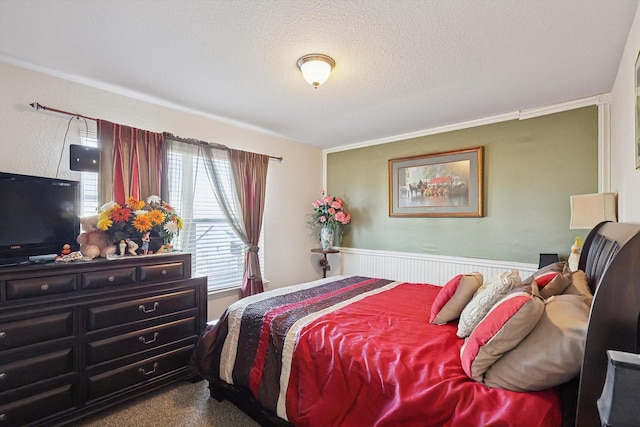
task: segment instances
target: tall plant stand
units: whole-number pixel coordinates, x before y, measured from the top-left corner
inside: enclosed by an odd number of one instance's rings
[[[311,252],[315,253],[319,253],[323,255],[324,256],[320,259],[319,264],[323,271],[323,278],[326,278],[326,272],[331,270],[331,267],[329,263],[327,258],[327,254],[335,254],[340,252],[339,250],[335,249],[330,249],[314,248],[316,249],[311,249]]]

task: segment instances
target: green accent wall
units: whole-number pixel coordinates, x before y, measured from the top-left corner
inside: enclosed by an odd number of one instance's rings
[[[587,230],[569,230],[570,211],[569,196],[575,194],[597,193],[598,188],[598,112],[596,105],[524,120],[514,120],[327,154],[327,189],[329,194],[343,198],[353,220],[340,245],[345,247],[467,257],[531,263],[538,263],[539,253],[557,253],[566,258],[576,235],[586,236]],[[470,148],[484,145],[484,218],[462,218],[422,217],[418,218],[388,217],[388,161],[392,159]]]

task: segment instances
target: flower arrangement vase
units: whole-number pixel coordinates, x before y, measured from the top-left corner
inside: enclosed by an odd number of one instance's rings
[[[325,227],[320,228],[320,242],[322,250],[329,250],[333,246],[335,231],[332,227]]]

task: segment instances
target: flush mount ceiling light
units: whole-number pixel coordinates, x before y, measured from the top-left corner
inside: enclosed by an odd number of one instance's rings
[[[327,80],[332,69],[335,65],[335,61],[329,56],[322,54],[309,54],[300,58],[297,62],[297,66],[301,71],[305,80],[316,88]]]

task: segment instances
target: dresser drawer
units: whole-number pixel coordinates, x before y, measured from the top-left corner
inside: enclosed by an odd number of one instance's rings
[[[0,364],[0,393],[5,391],[71,372],[74,370],[73,359],[73,348],[63,350],[54,352],[40,356],[24,359],[6,364]],[[0,422],[0,426],[4,425]]]
[[[141,385],[177,370],[186,369],[189,360],[194,346],[190,346],[181,349],[166,353],[158,357],[148,359],[97,375],[88,378],[88,399],[91,401],[114,392],[120,391],[130,387]]]
[[[87,313],[88,329],[93,330],[119,325],[169,314],[185,310],[196,308],[196,293],[195,289],[187,289],[187,290],[166,294],[136,299],[114,304],[89,308]]]
[[[33,344],[65,337],[73,336],[74,332],[73,323],[73,312],[70,311],[57,314],[35,317],[30,319],[12,322],[0,323],[0,351],[27,345]]]
[[[184,266],[182,262],[176,262],[178,263],[173,263],[153,265],[139,267],[140,271],[140,282],[172,280],[179,279],[184,277]]]
[[[90,289],[99,288],[122,285],[131,284],[135,283],[136,279],[136,267],[131,267],[129,268],[124,268],[84,273],[83,272],[81,281],[83,289]]]
[[[93,365],[125,356],[152,349],[180,340],[191,337],[196,338],[199,333],[195,316],[189,318],[180,320],[160,325],[155,327],[138,330],[133,332],[106,339],[91,342],[87,344],[87,365]]]
[[[75,273],[70,275],[65,275],[45,277],[30,278],[26,279],[8,280],[6,284],[7,298],[9,300],[37,297],[55,294],[70,292],[77,290],[76,277]]]
[[[73,398],[73,389],[71,385],[66,385],[22,399],[13,402],[0,404],[0,426],[23,426],[29,423],[55,414],[74,407]]]

